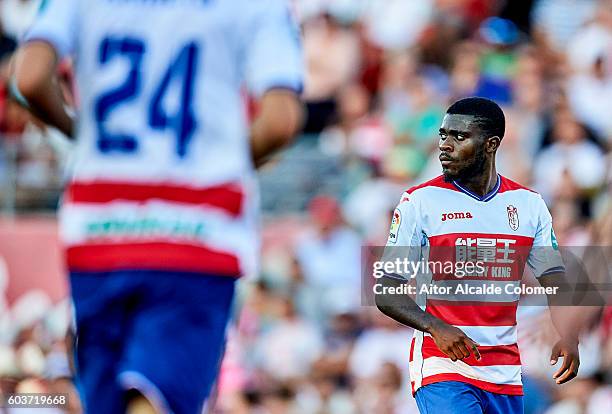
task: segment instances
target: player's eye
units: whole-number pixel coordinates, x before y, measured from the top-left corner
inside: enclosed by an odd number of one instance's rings
[[[440,139],[444,139],[443,140],[447,138],[447,134],[444,132],[439,132],[439,135]]]
[[[462,141],[467,138],[466,137],[464,134],[459,133],[458,135],[457,133],[457,140]]]

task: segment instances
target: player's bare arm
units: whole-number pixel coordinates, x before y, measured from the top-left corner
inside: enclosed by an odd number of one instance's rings
[[[563,272],[546,274],[538,279],[540,284],[544,287],[557,287],[558,294],[547,296],[551,319],[560,338],[554,345],[551,352],[550,362],[554,366],[558,361],[559,357],[563,357],[563,363],[553,376],[557,384],[562,384],[567,382],[576,377],[579,369],[580,361],[578,346],[580,329],[581,324],[579,320],[580,310],[570,305],[572,292]]]
[[[74,120],[68,112],[64,103],[61,89],[56,76],[56,71],[58,60],[56,52],[50,44],[42,41],[33,41],[25,44],[17,53],[14,60],[12,77],[13,87],[13,94],[19,94],[24,98],[30,110],[44,122],[57,128],[68,137],[73,137]]]
[[[407,295],[376,295],[376,304],[378,308],[382,313],[402,324],[430,334],[434,340],[439,349],[447,355],[452,361],[461,360],[470,356],[473,351],[476,359],[480,360],[480,354],[478,350],[478,344],[470,338],[460,329],[447,323],[424,311]],[[386,277],[382,277],[381,282],[385,287],[399,287],[403,281]]]
[[[303,108],[296,93],[287,89],[272,89],[263,96],[260,103],[260,111],[251,129],[251,148],[252,158],[256,166],[260,166],[275,152],[289,143],[301,127],[303,116]]]

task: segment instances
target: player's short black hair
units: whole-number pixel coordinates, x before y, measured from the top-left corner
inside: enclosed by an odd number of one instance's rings
[[[488,137],[497,136],[502,139],[505,132],[505,117],[501,108],[493,101],[485,98],[477,97],[468,97],[457,101],[450,106],[446,112],[447,114],[468,115],[476,116],[478,124],[481,129]]]

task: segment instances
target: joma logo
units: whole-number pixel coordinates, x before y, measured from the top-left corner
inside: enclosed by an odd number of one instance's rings
[[[473,217],[470,212],[453,212],[451,213],[443,213],[442,216],[441,221],[453,220],[460,219],[472,219]]]

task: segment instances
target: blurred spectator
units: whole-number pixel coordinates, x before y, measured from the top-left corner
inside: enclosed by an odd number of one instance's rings
[[[267,373],[274,373],[275,377],[284,380],[300,379],[307,375],[313,362],[324,352],[322,338],[317,328],[296,314],[293,303],[287,298],[276,298],[276,315],[277,319],[267,331],[261,333],[255,342],[255,348],[257,365]]]
[[[597,4],[597,0],[536,0],[531,16],[535,39],[540,42],[546,47],[558,52],[564,51],[565,47],[572,37],[581,27],[586,22],[593,17]]]
[[[338,381],[336,376],[315,367],[310,377],[310,382],[298,396],[297,400],[300,413],[307,414],[331,413],[338,414],[351,414],[356,412],[357,408],[350,392],[338,386]]]
[[[364,389],[365,394],[363,399],[362,408],[363,412],[368,412],[384,414],[418,414],[419,412],[414,399],[410,397],[407,391],[404,387],[405,383],[403,379],[401,370],[393,363],[384,363],[380,368],[375,377],[374,382],[374,387],[370,390]]]
[[[606,0],[601,2],[595,19],[579,31],[568,46],[568,57],[575,72],[568,81],[568,98],[573,110],[577,117],[610,143],[612,135],[612,120],[609,115],[612,111],[612,1]]]
[[[313,369],[326,372],[337,377],[338,381],[347,384],[349,381],[348,374],[348,363],[355,342],[361,333],[361,328],[358,314],[354,313],[342,313],[332,317],[328,326],[325,330],[325,347],[326,351],[314,364]]]
[[[468,30],[473,31],[480,23],[483,19],[489,16],[496,2],[489,0],[436,0],[437,12],[448,15],[459,19]]]
[[[534,169],[535,189],[540,192],[545,200],[550,203],[557,199],[580,199],[587,197],[603,183],[605,176],[605,158],[601,150],[591,142],[587,141],[584,128],[576,120],[568,109],[559,109],[554,117],[552,134],[553,144],[541,152],[535,160]]]
[[[581,216],[581,212],[573,201],[564,200],[560,200],[555,204],[551,214],[555,215],[555,221],[554,226],[556,235],[561,246],[586,246],[590,244],[590,239],[588,230],[584,225],[584,221]]]
[[[416,44],[420,36],[429,23],[434,14],[435,0],[414,0],[410,1],[398,0],[371,0],[364,12],[363,20],[368,38],[376,45],[382,48],[390,50],[399,50],[409,48]]]
[[[344,204],[344,214],[348,222],[362,234],[367,242],[373,245],[384,245],[388,236],[388,228],[390,224],[391,213],[395,207],[399,199],[398,194],[400,194],[405,190],[403,182],[397,182],[400,180],[390,180],[389,177],[379,176],[365,181],[355,188],[347,197]]]
[[[506,109],[508,117],[507,128],[514,133],[510,138],[516,138],[516,150],[527,156],[524,160],[527,168],[531,168],[534,157],[541,147],[543,138],[545,125],[544,118],[546,109],[545,90],[542,67],[535,48],[531,47],[523,47],[518,53],[512,87],[513,105]],[[508,137],[504,137],[504,153],[509,141]]]
[[[380,162],[391,146],[391,136],[380,118],[369,113],[371,101],[367,90],[358,84],[349,84],[338,93],[338,122],[325,129],[320,136],[320,147],[323,152],[330,155],[349,158],[354,155],[375,164]]]
[[[408,364],[410,344],[412,337],[413,330],[402,326],[373,309],[369,309],[368,314],[373,325],[358,338],[350,358],[350,371],[357,381],[368,387],[373,382],[385,363],[391,363],[400,368],[405,387],[409,382]]]
[[[305,85],[304,97],[308,101],[320,101],[332,99],[338,90],[349,82],[356,73],[359,56],[358,41],[355,33],[345,28],[328,13],[305,23],[304,30],[304,47],[308,74]]]
[[[357,309],[360,303],[360,285],[361,240],[356,232],[347,226],[342,218],[340,207],[336,200],[327,196],[322,196],[314,199],[309,206],[309,211],[314,227],[311,232],[303,237],[296,246],[296,252],[299,263],[303,270],[304,278],[310,288],[319,300],[317,308],[324,314],[335,313],[341,311],[348,311]]]
[[[401,177],[405,180],[411,180],[422,170],[430,153],[437,147],[435,138],[437,137],[439,127],[443,117],[444,110],[440,104],[440,99],[435,95],[433,90],[424,79],[416,77],[406,86],[409,92],[408,99],[409,108],[402,116],[395,120],[394,130],[395,134],[395,145],[393,149],[388,155],[386,161],[394,172],[393,176]]]
[[[512,102],[511,80],[514,75],[516,62],[516,51],[513,46],[517,44],[520,36],[517,27],[510,21],[496,17],[492,17],[483,21],[478,31],[480,38],[486,46],[482,51],[480,66],[481,76],[475,94],[495,101],[502,105],[508,104]]]
[[[480,77],[480,57],[481,49],[477,43],[471,42],[463,42],[456,45],[453,51],[453,61],[450,73],[450,88],[449,93],[451,101],[473,95],[477,87]]]
[[[359,58],[358,38],[355,33],[345,28],[329,14],[314,17],[304,24],[304,49],[306,65],[306,73],[304,97],[308,105],[308,117],[304,132],[320,132],[330,121],[334,114],[334,97],[341,87],[349,83],[357,74]]]

